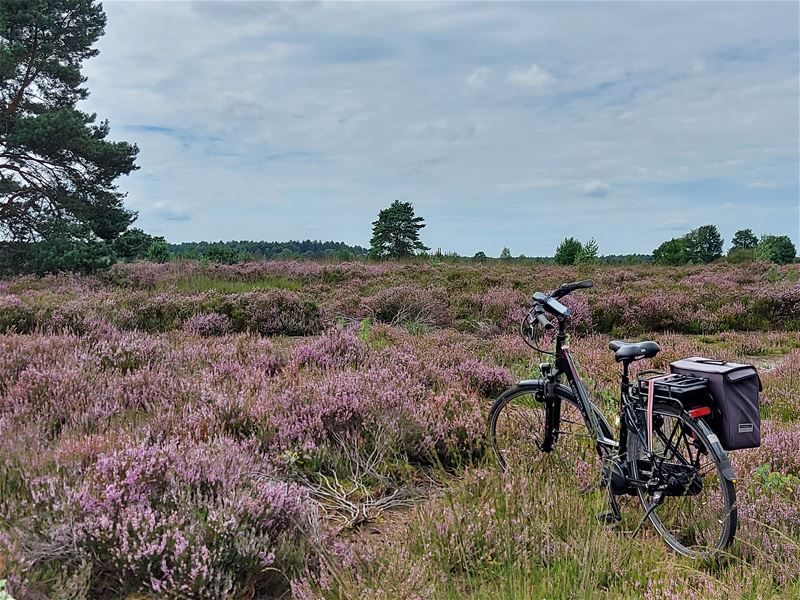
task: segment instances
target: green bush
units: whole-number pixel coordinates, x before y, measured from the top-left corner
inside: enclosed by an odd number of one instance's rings
[[[0,333],[7,333],[11,332],[20,333],[30,333],[36,326],[37,322],[35,313],[33,309],[23,304],[16,296],[10,295],[11,296],[0,297]]]

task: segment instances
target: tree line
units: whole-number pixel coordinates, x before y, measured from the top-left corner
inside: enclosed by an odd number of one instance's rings
[[[705,225],[692,230],[683,236],[663,242],[653,252],[653,259],[657,264],[674,265],[709,263],[722,258],[724,241],[715,225]],[[796,247],[787,235],[762,235],[759,239],[750,228],[738,230],[734,235],[726,258],[731,262],[742,262],[759,259],[780,264],[790,263],[796,260]]]
[[[598,244],[593,238],[583,243],[574,237],[566,237],[557,246],[552,259],[541,256],[538,260],[564,265],[591,263],[648,262],[669,265],[702,264],[713,262],[723,257],[724,240],[715,225],[703,225],[681,236],[664,242],[655,249],[651,255],[627,255],[608,257],[600,257]],[[429,249],[420,241],[420,230],[425,227],[424,218],[416,215],[412,203],[395,200],[389,207],[380,211],[377,220],[373,222],[373,235],[368,256],[375,259],[397,259],[425,253]],[[759,238],[749,229],[741,229],[735,233],[726,259],[732,262],[741,262],[759,259],[781,264],[796,261],[796,249],[790,238],[784,235],[763,235]],[[503,247],[499,257],[501,261],[515,260],[509,248]],[[479,261],[489,260],[483,251],[476,253],[472,258]],[[449,254],[454,258],[460,258],[454,254]],[[517,259],[528,259],[521,255]]]

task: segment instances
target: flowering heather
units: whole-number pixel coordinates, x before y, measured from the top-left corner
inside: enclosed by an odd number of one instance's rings
[[[268,566],[268,560],[287,575],[314,556],[307,546],[321,539],[307,524],[316,509],[304,481],[321,471],[347,478],[367,477],[354,463],[341,463],[341,454],[387,464],[400,460],[412,465],[449,464],[483,452],[485,396],[513,382],[507,371],[475,358],[472,338],[443,332],[437,341],[378,326],[360,336],[350,329],[331,329],[321,336],[287,346],[247,334],[204,338],[188,332],[156,335],[112,330],[84,334],[8,335],[0,338],[0,461],[7,466],[0,485],[5,490],[0,511],[13,528],[3,533],[4,546],[20,573],[43,573],[61,564],[72,565],[63,577],[80,578],[84,563],[109,575],[120,589],[194,595],[201,589],[215,589],[223,596],[241,590],[248,573]],[[394,474],[370,494],[389,493],[406,475]],[[91,589],[111,585],[110,580],[93,576],[86,584]],[[286,581],[267,578],[257,584],[278,590]],[[375,485],[368,479],[354,479],[364,485]]]
[[[232,328],[231,320],[227,315],[223,315],[216,313],[199,313],[187,319],[182,323],[182,330],[192,334],[204,337],[223,335],[230,332]]]
[[[33,478],[27,483],[32,497],[31,514],[22,518],[13,543],[16,551],[26,558],[25,568],[34,569],[55,559],[67,565],[91,561],[114,574],[112,581],[91,581],[90,586],[96,590],[100,585],[172,595],[232,595],[246,583],[270,594],[280,583],[268,569],[277,567],[290,572],[304,563],[308,542],[315,540],[316,509],[302,488],[273,478],[253,447],[224,438],[215,438],[205,442],[173,441],[158,443],[140,442],[97,456],[80,481],[73,483],[54,475]]]
[[[291,592],[297,597],[424,598],[462,596],[552,597],[581,585],[618,597],[790,597],[799,590],[800,490],[800,333],[796,330],[798,266],[772,270],[766,265],[664,268],[638,267],[613,268],[425,263],[324,263],[277,261],[218,266],[195,263],[119,265],[103,277],[61,276],[0,281],[0,580],[7,579],[14,597],[271,597]],[[607,415],[614,411],[620,368],[607,348],[610,335],[659,341],[663,352],[634,369],[666,369],[672,360],[697,354],[757,364],[763,380],[763,445],[731,455],[737,472],[741,529],[729,563],[708,569],[669,554],[649,528],[633,539],[592,519],[603,503],[602,495],[578,493],[573,483],[516,473],[504,477],[484,463],[486,415],[491,400],[518,378],[536,377],[539,359],[514,332],[531,292],[590,275],[597,287],[564,299],[574,313],[572,349],[594,399]],[[347,522],[382,528],[381,515],[404,522],[394,537],[339,531]],[[413,496],[423,504],[394,514],[380,507],[407,506]],[[632,522],[641,512],[630,497],[624,509]]]
[[[29,333],[36,325],[36,319],[34,311],[17,296],[12,294],[0,296],[0,331],[5,331],[21,333]]]
[[[163,331],[181,328],[183,321],[199,313],[220,313],[231,318],[234,331],[257,331],[266,335],[310,335],[341,317],[360,319],[366,317],[394,324],[416,324],[436,327],[455,326],[463,330],[492,334],[511,331],[524,313],[531,292],[553,289],[562,282],[591,276],[596,287],[565,299],[575,314],[575,330],[632,334],[655,330],[694,333],[739,330],[797,329],[800,310],[800,277],[797,265],[788,265],[777,271],[765,264],[670,267],[638,266],[621,269],[607,266],[585,267],[581,270],[545,265],[419,263],[351,263],[329,264],[295,261],[269,261],[227,265],[205,265],[190,261],[160,265],[148,263],[118,265],[102,278],[74,276],[14,279],[0,287],[0,330],[29,331],[35,327],[54,330],[77,321],[76,332],[82,328],[78,314],[112,321],[118,328]],[[72,302],[67,316],[61,306]]]
[[[404,285],[384,289],[372,296],[365,298],[364,302],[367,308],[367,314],[377,321],[394,325],[401,325],[411,323],[418,323],[429,326],[439,327],[449,325],[452,321],[452,316],[446,301],[446,291],[439,289],[422,289],[411,286]]]

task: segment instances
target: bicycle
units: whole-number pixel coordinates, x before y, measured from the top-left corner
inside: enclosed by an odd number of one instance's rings
[[[728,456],[704,419],[710,412],[706,406],[686,410],[680,402],[657,398],[630,381],[629,367],[635,361],[656,356],[661,348],[653,341],[630,343],[612,341],[608,346],[622,366],[618,415],[619,435],[615,440],[612,429],[600,410],[590,399],[569,349],[566,332],[572,311],[558,300],[576,290],[593,287],[592,280],[586,280],[562,285],[549,294],[535,292],[531,309],[521,323],[520,333],[527,344],[539,352],[554,357],[556,361],[540,363],[541,379],[521,380],[497,398],[489,412],[489,435],[494,455],[504,470],[535,465],[542,469],[553,463],[575,470],[577,476],[585,476],[588,469],[600,467],[599,482],[590,487],[607,489],[611,509],[599,517],[609,522],[619,522],[622,517],[617,497],[627,495],[639,498],[644,514],[633,532],[633,537],[648,519],[667,544],[676,552],[692,558],[704,558],[726,549],[734,538],[737,525],[735,475]],[[539,328],[555,333],[554,353],[539,348]]]

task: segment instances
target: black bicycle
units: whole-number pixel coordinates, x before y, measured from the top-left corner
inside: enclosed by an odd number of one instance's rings
[[[640,380],[630,381],[629,368],[634,361],[655,356],[661,349],[653,340],[634,343],[614,341],[608,345],[622,366],[619,406],[619,437],[615,440],[612,428],[588,395],[569,350],[566,331],[571,311],[558,300],[575,290],[593,287],[592,280],[561,285],[550,294],[534,293],[532,306],[522,323],[520,332],[526,343],[537,351],[555,357],[554,363],[540,363],[541,379],[523,380],[506,391],[494,402],[489,415],[489,433],[495,457],[503,469],[523,468],[540,470],[554,465],[570,471],[585,486],[607,488],[611,509],[601,517],[608,521],[621,521],[621,512],[617,497],[625,495],[638,496],[645,513],[634,530],[633,536],[648,519],[670,547],[681,554],[694,558],[706,557],[727,548],[735,536],[737,521],[734,473],[726,453],[704,420],[710,411],[707,407],[684,408],[680,402],[655,397],[642,386]],[[555,334],[554,353],[539,348],[541,329]]]

